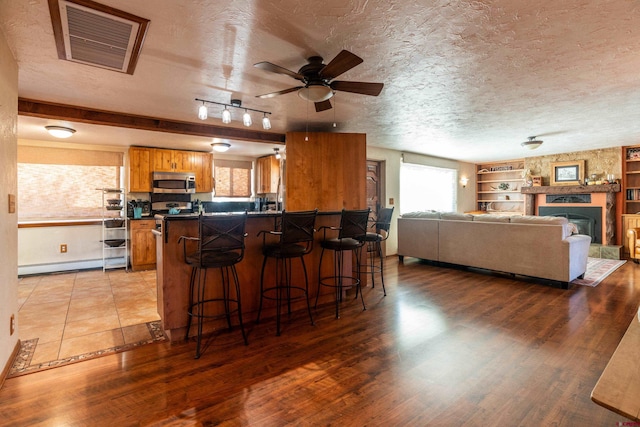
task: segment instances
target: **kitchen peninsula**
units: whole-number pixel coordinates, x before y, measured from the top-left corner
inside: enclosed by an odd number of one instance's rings
[[[188,290],[191,271],[191,266],[184,263],[183,244],[178,242],[180,236],[198,236],[198,214],[178,214],[176,215],[156,215],[155,219],[159,229],[153,230],[156,237],[158,312],[161,318],[163,328],[172,341],[183,339],[187,322]],[[262,230],[275,230],[276,223],[280,216],[280,212],[249,212],[246,225],[245,256],[236,266],[240,282],[244,323],[255,320],[260,301],[260,278],[263,256],[261,251],[263,238],[257,234]],[[323,233],[317,233],[313,251],[305,257],[305,261],[308,275],[310,300],[313,305],[318,288],[318,268],[321,248],[319,242]],[[338,226],[340,222],[340,212],[319,212],[316,221],[316,229],[322,226]],[[208,289],[212,298],[222,287],[213,285],[219,282],[220,278],[216,271],[207,275]],[[292,283],[304,283],[304,276],[299,264],[295,263],[293,267]],[[262,319],[267,319],[275,314],[275,304],[265,303]],[[274,282],[274,263],[269,263],[265,272],[265,283]],[[322,288],[319,304],[333,300],[333,291]],[[306,309],[306,301],[299,300],[292,303],[292,310]],[[331,275],[333,265],[326,260],[323,264],[323,275]],[[351,264],[346,262],[344,267],[346,272],[351,270]],[[227,215],[224,213],[212,213],[205,216]],[[237,319],[233,319],[233,325],[237,324]],[[226,324],[221,320],[220,325]]]
[[[284,203],[287,211],[319,210],[316,222],[316,229],[322,226],[339,226],[341,209],[366,209],[366,136],[362,134],[289,132],[286,137],[287,166],[285,176],[286,193]],[[156,237],[158,308],[164,330],[172,341],[183,340],[187,321],[188,292],[191,267],[184,262],[183,247],[177,242],[181,235],[198,237],[198,215],[194,214],[156,215],[158,229],[154,230]],[[255,321],[260,300],[260,276],[263,259],[262,250],[262,237],[257,236],[261,230],[275,230],[276,222],[280,216],[280,212],[250,212],[247,218],[244,259],[236,266],[240,282],[244,322]],[[309,295],[313,304],[318,288],[318,272],[321,248],[319,242],[323,234],[317,232],[313,251],[304,257],[309,281]],[[322,289],[319,304],[333,300],[332,290]],[[294,264],[292,282],[299,283],[303,280],[302,270]],[[262,318],[266,319],[275,314],[275,304],[264,306]],[[331,260],[324,260],[322,275],[330,275],[333,267]],[[265,280],[273,283],[274,269],[271,263],[265,275]],[[304,300],[299,300],[292,304],[292,311],[307,307]],[[219,280],[218,274],[209,274],[207,281]],[[344,270],[351,273],[351,263],[345,263]],[[209,286],[210,292],[216,292],[216,286]]]

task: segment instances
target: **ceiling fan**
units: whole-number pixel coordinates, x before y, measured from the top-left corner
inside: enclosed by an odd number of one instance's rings
[[[383,88],[383,83],[356,82],[332,80],[363,62],[361,58],[347,50],[343,50],[325,66],[322,56],[313,56],[308,59],[308,63],[300,68],[297,73],[269,62],[261,62],[254,64],[255,67],[270,72],[287,75],[303,83],[302,85],[258,96],[260,98],[269,98],[297,91],[301,98],[314,102],[316,111],[321,112],[332,108],[330,100],[335,91],[342,91],[373,96],[378,96]]]

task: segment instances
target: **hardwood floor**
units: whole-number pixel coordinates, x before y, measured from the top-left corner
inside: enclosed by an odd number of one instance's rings
[[[310,326],[304,310],[283,323],[282,337],[275,337],[275,320],[249,325],[249,346],[244,346],[237,331],[215,335],[199,360],[193,360],[195,343],[153,344],[123,353],[7,380],[0,394],[0,424],[7,425],[286,425],[345,425],[594,426],[613,426],[626,419],[591,402],[590,392],[635,314],[640,300],[640,267],[630,262],[624,265],[595,288],[574,286],[567,290],[504,276],[433,266],[408,257],[402,265],[396,258],[388,258],[385,273],[388,297],[383,297],[381,287],[364,289],[367,311],[361,311],[360,301],[349,298],[343,303],[341,319],[336,321],[331,303],[316,310],[316,326]]]

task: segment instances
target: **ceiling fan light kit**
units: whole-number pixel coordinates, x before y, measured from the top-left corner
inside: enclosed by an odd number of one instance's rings
[[[310,86],[303,88],[298,91],[298,96],[303,99],[309,101],[314,102],[322,102],[330,99],[333,95],[333,91],[330,87],[317,85],[318,86]]]
[[[196,98],[195,100],[202,103],[198,111],[198,117],[202,120],[206,120],[208,117],[208,109],[206,104],[213,104],[223,106],[224,108],[221,115],[222,123],[227,124],[231,122],[231,114],[228,107],[242,109],[246,112],[243,115],[243,124],[248,127],[252,125],[252,119],[249,111],[260,113],[264,115],[262,122],[263,127],[266,131],[271,128],[271,123],[267,115],[273,114],[271,112],[255,109],[244,107],[241,106],[241,101],[237,99],[232,99],[230,104],[223,103]]]
[[[539,148],[542,145],[543,141],[541,140],[537,140],[535,135],[534,136],[528,137],[528,141],[522,142],[521,145],[523,147],[532,150]]]

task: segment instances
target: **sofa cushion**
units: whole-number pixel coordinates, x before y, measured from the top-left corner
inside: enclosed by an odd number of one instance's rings
[[[473,221],[474,216],[470,214],[459,213],[453,212],[444,212],[440,214],[440,218],[443,220],[456,220]]]
[[[417,211],[419,212],[414,212],[406,213],[402,214],[401,217],[406,218],[423,218],[436,219],[440,219],[440,212],[436,211]]]
[[[480,214],[482,215],[474,215],[474,217],[473,221],[476,222],[497,222],[506,223],[510,222],[511,217],[507,215]]]
[[[573,234],[573,227],[569,223],[568,219],[564,217],[550,216],[526,216],[514,217],[511,219],[511,223],[537,224],[550,225],[558,225],[562,226],[563,230],[563,239]]]

